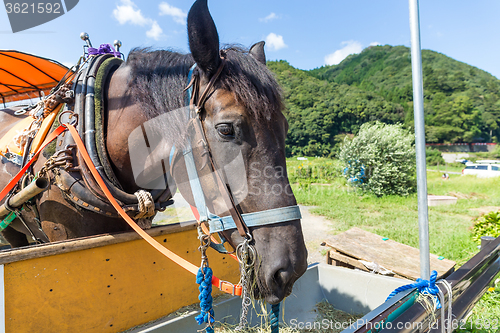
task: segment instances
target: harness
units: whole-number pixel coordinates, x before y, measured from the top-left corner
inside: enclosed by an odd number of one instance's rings
[[[61,115],[61,122],[69,121],[70,117],[78,117],[78,130],[84,141],[85,149],[88,153],[99,174],[107,187],[123,208],[133,216],[140,216],[143,192],[133,194],[125,192],[114,173],[106,151],[104,139],[104,127],[103,86],[108,75],[119,67],[123,61],[112,54],[90,56],[86,70],[82,71],[74,81],[73,88],[75,92],[74,108],[67,106],[65,110],[66,115]],[[62,191],[66,199],[78,207],[112,217],[119,217],[115,210],[111,205],[85,163],[74,163],[82,161],[81,149],[75,152],[75,140],[70,136],[59,137],[56,147],[56,152],[62,152],[71,162],[71,166],[67,165],[57,171],[56,180],[57,185]],[[141,216],[149,220],[149,228],[156,212],[173,203],[170,192],[168,188],[163,190],[151,190],[149,199],[153,202],[155,212]]]

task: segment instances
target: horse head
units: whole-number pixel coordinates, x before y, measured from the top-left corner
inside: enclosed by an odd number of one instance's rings
[[[188,33],[190,50],[197,67],[194,72],[199,81],[199,94],[208,89],[206,98],[199,111],[207,146],[199,146],[199,138],[192,139],[191,145],[198,154],[197,164],[209,211],[218,216],[229,215],[229,206],[224,200],[213,176],[205,175],[207,161],[202,157],[209,154],[213,157],[214,166],[223,176],[237,210],[244,214],[297,205],[287,177],[285,154],[285,141],[288,125],[282,111],[284,107],[280,89],[273,75],[267,68],[263,42],[253,45],[248,52],[232,46],[220,51],[217,30],[208,9],[206,0],[197,0],[188,14]],[[305,272],[307,255],[299,218],[281,223],[251,227],[250,232],[258,258],[255,269],[256,286],[254,290],[254,297],[261,298],[272,304],[279,302],[291,292],[293,283]],[[224,236],[235,247],[243,241],[242,235],[234,229],[223,231]],[[189,196],[190,189],[178,184],[180,192]],[[213,89],[207,86],[213,80]]]

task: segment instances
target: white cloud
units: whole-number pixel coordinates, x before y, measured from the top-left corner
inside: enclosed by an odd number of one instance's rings
[[[146,35],[151,38],[157,40],[158,40],[162,37],[163,33],[163,31],[159,25],[156,21],[153,21],[152,24],[151,29],[146,32]]]
[[[134,25],[144,26],[150,23],[151,20],[146,18],[142,15],[141,10],[136,8],[135,4],[129,0],[121,0],[121,5],[117,5],[117,7],[113,10],[113,14],[120,24],[130,23]]]
[[[264,22],[268,22],[279,18],[279,16],[277,15],[273,12],[271,13],[267,16],[263,18],[260,18],[259,21]]]
[[[147,31],[146,34],[149,38],[154,38],[152,39],[159,40],[163,35],[163,31],[156,21],[150,18],[145,17],[142,13],[140,9],[139,10],[133,1],[129,0],[121,0],[119,5],[113,10],[113,15],[118,22],[122,25],[129,23],[130,24],[138,26],[146,27],[150,26],[150,30]]]
[[[368,45],[371,46],[378,46],[382,44],[378,42],[377,42],[372,42]]]
[[[364,49],[359,41],[345,41],[340,44],[345,46],[338,50],[333,53],[325,56],[324,60],[326,65],[336,65],[338,64],[349,55],[359,53]]]
[[[180,9],[170,5],[166,2],[162,2],[159,6],[160,11],[159,15],[164,15],[171,16],[175,22],[185,25],[187,17],[187,13],[186,13]]]
[[[275,34],[276,33],[271,33],[265,38],[266,46],[271,50],[272,50],[276,51],[287,47],[283,39],[283,36]]]

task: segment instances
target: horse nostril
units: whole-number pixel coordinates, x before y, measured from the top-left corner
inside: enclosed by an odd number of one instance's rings
[[[287,283],[289,279],[287,271],[283,269],[278,269],[274,275],[274,280],[278,286],[284,287]]]

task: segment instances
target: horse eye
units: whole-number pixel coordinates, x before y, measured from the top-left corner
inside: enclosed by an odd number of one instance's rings
[[[230,124],[220,124],[216,126],[216,128],[220,136],[221,136],[224,138],[230,138],[234,137],[234,130],[232,125]]]

